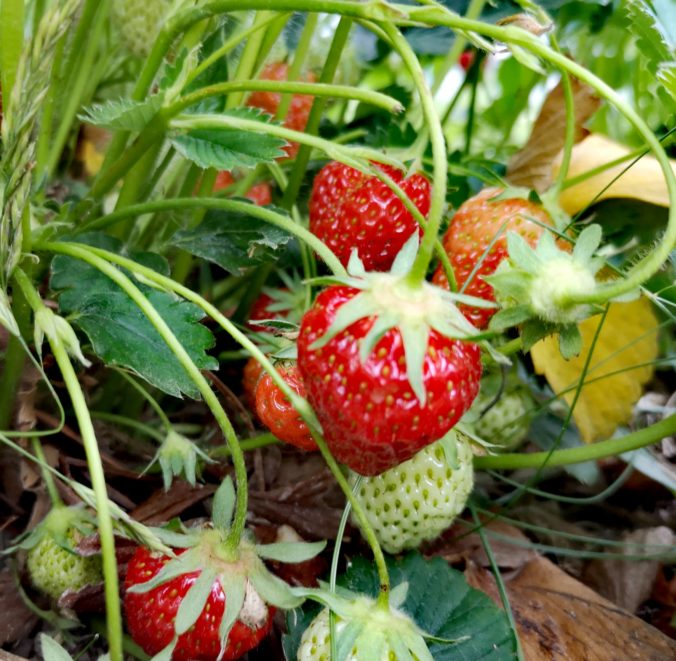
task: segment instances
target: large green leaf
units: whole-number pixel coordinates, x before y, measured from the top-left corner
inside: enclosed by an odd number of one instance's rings
[[[109,278],[93,267],[77,259],[61,255],[52,259],[51,287],[59,293],[59,310],[84,332],[90,340],[93,350],[104,362],[129,368],[153,385],[173,396],[180,397],[184,394],[196,398],[200,397],[198,389],[154,327],[134,302]],[[205,315],[200,308],[177,297],[135,282],[172,330],[199,369],[218,369],[218,362],[205,351],[215,344],[211,332],[199,322]],[[79,235],[76,241],[122,253],[120,242],[103,234]],[[166,263],[159,255],[145,254],[130,255],[134,260],[161,272],[166,272]]]
[[[287,143],[282,139],[265,133],[223,128],[225,129],[193,129],[172,136],[171,140],[174,146],[182,155],[202,168],[215,168],[219,170],[231,170],[238,167],[252,167],[263,162],[271,162],[286,155],[282,149]],[[250,120],[254,119],[264,123],[264,116],[258,109],[240,109],[222,113],[231,116],[240,117]]]
[[[461,573],[453,569],[441,558],[426,560],[418,553],[412,553],[400,559],[387,559],[392,586],[408,583],[407,596],[401,608],[428,634],[438,639],[459,641],[454,643],[427,641],[430,652],[436,661],[480,660],[501,661],[515,658],[515,639],[505,613],[495,605],[487,595],[470,587]],[[379,586],[378,575],[372,562],[363,558],[355,558],[346,573],[338,582],[351,590],[376,597]],[[311,604],[306,613],[304,609],[291,612],[287,618],[289,633],[283,641],[286,658],[295,660],[302,633],[318,610]]]
[[[240,274],[249,267],[274,259],[282,248],[291,240],[291,235],[279,228],[256,218],[239,213],[220,211],[210,211],[196,228],[177,232],[171,240],[171,244],[194,255],[212,262],[233,274]]]

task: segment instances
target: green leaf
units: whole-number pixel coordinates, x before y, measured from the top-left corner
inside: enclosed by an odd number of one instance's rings
[[[94,352],[107,364],[119,365],[130,369],[156,387],[173,396],[180,397],[184,394],[199,399],[199,390],[157,331],[140,309],[114,282],[95,268],[79,260],[66,256],[55,256],[51,266],[51,286],[59,295],[59,311],[88,336]],[[144,294],[169,326],[199,369],[218,369],[218,362],[205,351],[214,345],[213,335],[200,321],[205,315],[200,308],[173,295],[136,282],[137,286]],[[77,237],[77,241],[121,253],[121,243],[104,235],[82,235]],[[137,260],[157,270],[158,256],[130,255]]]
[[[273,261],[292,238],[290,234],[275,226],[244,214],[219,211],[210,211],[196,228],[177,232],[171,239],[171,244],[196,256],[214,263],[232,274],[240,275],[249,267],[266,262]]]
[[[212,569],[204,568],[183,598],[177,612],[175,622],[175,631],[179,636],[189,630],[195,623],[204,609],[217,575]]]
[[[324,541],[312,543],[294,542],[285,542],[273,543],[265,545],[258,545],[256,549],[260,558],[288,563],[297,563],[306,561],[315,557],[325,549],[327,543]]]
[[[41,632],[39,639],[44,661],[73,661],[71,656],[62,646],[49,636]]]
[[[413,618],[420,629],[436,639],[427,641],[431,656],[437,661],[473,660],[511,661],[516,657],[515,640],[506,615],[487,595],[470,587],[461,573],[453,569],[441,558],[425,559],[418,553],[411,553],[400,559],[387,558],[392,587],[408,582],[409,589],[401,610]],[[379,581],[376,569],[370,559],[358,557],[353,559],[346,574],[339,578],[339,584],[375,598],[379,590]],[[310,609],[309,603],[300,611],[296,611],[287,617],[289,635],[284,641],[287,658],[296,658],[299,638],[298,630],[306,627],[309,621],[301,614]],[[448,640],[457,641],[449,645]]]
[[[215,168],[219,170],[230,170],[240,167],[251,168],[260,163],[271,162],[286,155],[282,148],[288,144],[285,140],[265,133],[223,128],[225,129],[192,129],[171,137],[171,142],[180,154],[202,168]],[[231,116],[261,120],[261,112],[253,109],[243,109],[222,113]]]
[[[672,101],[676,101],[676,62],[672,62],[661,63],[658,67],[657,78],[658,82],[661,86],[668,94]]]
[[[676,14],[673,3],[656,0],[649,2],[645,0],[628,0],[626,4],[627,18],[628,16],[627,28],[636,38],[636,42],[639,49],[648,61],[649,67],[654,73],[660,63],[674,59],[674,44],[676,40]]]
[[[79,118],[86,122],[103,128],[139,131],[147,125],[161,107],[164,99],[163,95],[158,94],[151,96],[142,102],[128,99],[109,100],[102,104],[96,104],[85,109]]]
[[[214,497],[213,506],[212,517],[215,527],[222,531],[226,531],[230,528],[236,501],[236,496],[233,481],[230,476],[226,476],[217,490]]]

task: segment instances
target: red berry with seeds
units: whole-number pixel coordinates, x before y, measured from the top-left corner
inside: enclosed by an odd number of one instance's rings
[[[314,99],[311,95],[294,94],[283,124],[286,128],[301,132],[305,130]],[[250,95],[247,102],[247,106],[259,108],[274,117],[278,110],[282,96],[279,92],[257,91]],[[288,79],[289,65],[283,62],[277,62],[266,65],[261,72],[260,80],[283,81]],[[299,143],[292,143],[285,148],[288,157],[293,158],[298,153]],[[311,72],[304,76],[305,82],[315,82],[316,78]]]
[[[339,162],[332,162],[322,168],[315,178],[309,205],[310,230],[331,248],[343,264],[347,265],[354,247],[367,270],[385,271],[390,267],[395,257],[407,240],[416,232],[421,235],[421,228],[402,202],[387,185],[374,176],[369,176]],[[418,172],[406,178],[404,172],[383,164],[375,164],[394,180],[424,216],[428,213],[430,204],[430,184],[426,177]]]
[[[303,450],[317,450],[317,446],[313,439],[307,426],[293,406],[281,390],[274,382],[269,374],[264,373],[258,381],[255,393],[255,410],[260,421],[279,439]],[[279,365],[277,368],[281,376],[295,392],[305,398],[305,388],[296,364],[288,365]]]
[[[424,447],[441,438],[451,429],[470,406],[478,391],[481,373],[480,352],[476,344],[446,337],[432,328],[424,329],[419,341],[405,343],[400,327],[416,332],[420,331],[421,308],[414,307],[420,302],[426,310],[443,304],[437,297],[437,288],[427,285],[417,302],[407,303],[408,291],[396,289],[402,285],[387,274],[373,275],[382,280],[366,295],[390,309],[395,308],[405,318],[399,326],[389,328],[377,341],[367,356],[360,355],[360,349],[376,319],[374,315],[364,316],[337,333],[329,331],[339,310],[357,297],[361,290],[346,286],[331,286],[321,293],[303,319],[298,340],[298,363],[310,401],[322,426],[327,444],[336,458],[356,472],[367,476],[381,473],[407,460]],[[409,365],[411,344],[426,346],[427,350],[420,357],[421,386],[426,394],[422,400],[411,383]],[[331,339],[320,341],[325,335]]]
[[[551,217],[542,207],[526,199],[516,198],[491,200],[501,193],[499,189],[493,188],[484,190],[461,205],[455,214],[443,240],[444,247],[449,256],[458,286],[463,293],[490,301],[495,300],[492,286],[482,278],[493,274],[499,265],[508,255],[506,234],[510,231],[517,232],[533,247],[547,227],[553,224]],[[460,305],[461,310],[477,328],[485,328],[496,310]],[[435,284],[448,288],[448,281],[440,266],[432,277]]]
[[[263,368],[256,358],[252,357],[247,360],[243,370],[242,387],[245,401],[251,410],[255,410],[256,390],[258,382],[263,372]]]
[[[201,573],[198,569],[169,580],[146,592],[129,592],[130,587],[145,583],[154,577],[171,559],[167,556],[139,546],[129,563],[125,583],[124,609],[129,632],[136,643],[149,655],[155,655],[168,646],[174,638],[176,616],[182,601]],[[171,658],[175,661],[213,661],[218,658],[221,646],[219,635],[219,626],[225,610],[225,596],[220,582],[215,580],[203,609],[193,626],[179,637]],[[224,654],[221,658],[227,661],[237,659],[258,645],[271,629],[274,610],[257,597],[258,620],[247,623],[238,618],[230,631]],[[175,552],[180,555],[186,550],[180,549]]]

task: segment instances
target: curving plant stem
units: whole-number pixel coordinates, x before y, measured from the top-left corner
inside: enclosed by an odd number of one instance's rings
[[[226,542],[233,551],[238,547],[245,526],[248,506],[247,472],[243,454],[232,426],[216,395],[201,372],[194,363],[185,349],[162,317],[129,277],[102,257],[82,245],[65,243],[43,244],[42,249],[67,255],[86,262],[106,275],[118,285],[141,310],[154,327],[198,388],[205,401],[223,432],[231,454],[237,482],[237,499],[234,520]]]
[[[372,550],[379,575],[381,590],[379,599],[380,603],[386,605],[389,601],[390,582],[384,556],[373,530],[360,503],[355,497],[341,469],[331,454],[319,431],[320,426],[308,402],[293,391],[280,375],[268,358],[256,345],[214,306],[192,290],[160,274],[129,259],[104,250],[80,244],[51,242],[47,242],[39,245],[40,250],[69,255],[87,262],[97,267],[105,265],[105,273],[117,281],[120,276],[136,289],[127,277],[109,263],[111,262],[123,267],[166,290],[171,291],[199,306],[259,362],[288,399],[311,430],[318,447],[339,485],[350,503],[365,536]],[[237,452],[241,454],[241,448],[237,446]],[[160,316],[152,309],[156,317]]]
[[[546,468],[568,465],[608,457],[615,456],[641,448],[655,443],[666,437],[676,433],[676,414],[674,414],[651,426],[618,438],[614,438],[580,447],[557,450],[552,452],[520,453],[514,453],[489,456],[475,457],[473,466],[480,470],[511,470],[529,468],[540,468],[546,461]]]
[[[86,400],[66,349],[62,341],[58,336],[48,333],[47,338],[64,380],[65,385],[72,403],[85,450],[88,467],[95,496],[105,584],[104,590],[106,607],[109,650],[111,661],[122,661],[122,621],[119,598],[119,586],[112,518],[106,487],[105,476],[94,429]],[[14,274],[15,279],[35,314],[44,309],[41,298],[28,277],[21,269],[17,268]]]

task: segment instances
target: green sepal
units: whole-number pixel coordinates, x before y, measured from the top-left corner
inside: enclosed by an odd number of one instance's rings
[[[171,661],[173,653],[178,641],[178,637],[174,637],[174,639],[163,649],[154,656],[152,657],[151,661]]]
[[[419,401],[421,406],[424,406],[426,401],[426,392],[423,381],[423,372],[425,356],[427,352],[429,332],[428,327],[424,325],[418,325],[402,324],[399,328],[402,339],[406,360],[407,377],[414,393]]]
[[[567,360],[575,356],[579,355],[583,347],[583,340],[579,329],[576,324],[569,324],[561,328],[559,335],[559,348],[562,356]]]
[[[246,578],[242,575],[236,574],[228,577],[226,582],[223,577],[219,577],[221,585],[225,595],[225,608],[223,616],[219,625],[219,638],[221,642],[221,653],[225,648],[228,636],[241,611],[244,602],[246,590]]]
[[[222,532],[227,532],[231,526],[236,500],[236,494],[233,481],[230,476],[226,476],[217,490],[214,497],[212,512],[212,519],[215,527]]]
[[[294,542],[280,542],[263,545],[256,545],[256,552],[258,556],[264,559],[287,563],[297,563],[306,561],[315,557],[325,549],[326,545],[326,541],[314,542],[316,543]]]
[[[215,571],[208,568],[204,568],[199,575],[182,600],[177,611],[174,625],[176,634],[180,636],[191,628],[196,622],[203,610],[208,599],[217,576]]]
[[[201,558],[192,549],[170,561],[162,567],[158,573],[146,582],[131,586],[128,591],[134,593],[145,593],[173,579],[201,568],[202,564]]]
[[[511,231],[507,233],[507,243],[509,258],[512,263],[528,272],[535,272],[541,265],[541,261],[537,254],[533,249],[519,233]]]
[[[265,602],[283,609],[290,609],[298,607],[304,600],[302,597],[297,595],[291,586],[269,572],[262,564],[257,570],[250,572],[249,579],[252,585]]]
[[[369,314],[368,309],[368,301],[366,293],[359,293],[339,308],[332,324],[323,336],[315,341],[309,348],[313,350],[319,349],[323,347],[336,336],[344,330]]]
[[[393,314],[384,313],[376,318],[371,328],[362,341],[359,350],[359,356],[362,363],[366,361],[378,342],[388,331],[396,326],[396,319]]]
[[[390,637],[389,643],[397,661],[415,661],[414,658],[406,645],[400,636],[394,635]]]
[[[403,581],[391,589],[390,594],[389,600],[392,607],[399,608],[404,602],[408,594],[409,587],[409,583],[407,581]]]
[[[186,532],[177,532],[163,528],[151,527],[149,530],[165,544],[174,548],[190,548],[196,545],[200,539],[199,535],[188,531]]]
[[[524,352],[528,352],[534,344],[548,336],[553,334],[556,330],[555,326],[547,323],[536,318],[537,319],[532,319],[524,323],[521,328],[521,333],[522,347]]]
[[[496,313],[490,320],[489,329],[493,331],[500,332],[512,327],[520,324],[526,321],[532,317],[532,313],[528,305],[523,304],[512,307],[503,309]]]
[[[364,631],[365,625],[362,621],[354,620],[347,623],[344,629],[337,637],[336,653],[337,661],[345,661],[348,657],[354,647],[357,640]],[[364,656],[364,659],[369,659],[369,656]]]
[[[419,244],[419,237],[416,231],[411,236],[405,243],[396,256],[391,266],[390,273],[394,275],[398,275],[402,276],[408,274],[413,266],[418,252]]]
[[[590,263],[594,254],[600,245],[602,236],[602,230],[601,226],[597,224],[593,224],[584,229],[579,235],[576,241],[573,251],[573,258],[579,261]]]
[[[522,270],[502,266],[503,262],[492,275],[484,276],[483,279],[492,286],[496,293],[498,299],[514,300],[518,302],[529,300],[530,288],[532,280],[532,275]]]
[[[438,442],[443,452],[445,461],[448,467],[454,470],[459,470],[460,466],[458,461],[457,442],[457,438],[455,428],[451,428]]]

